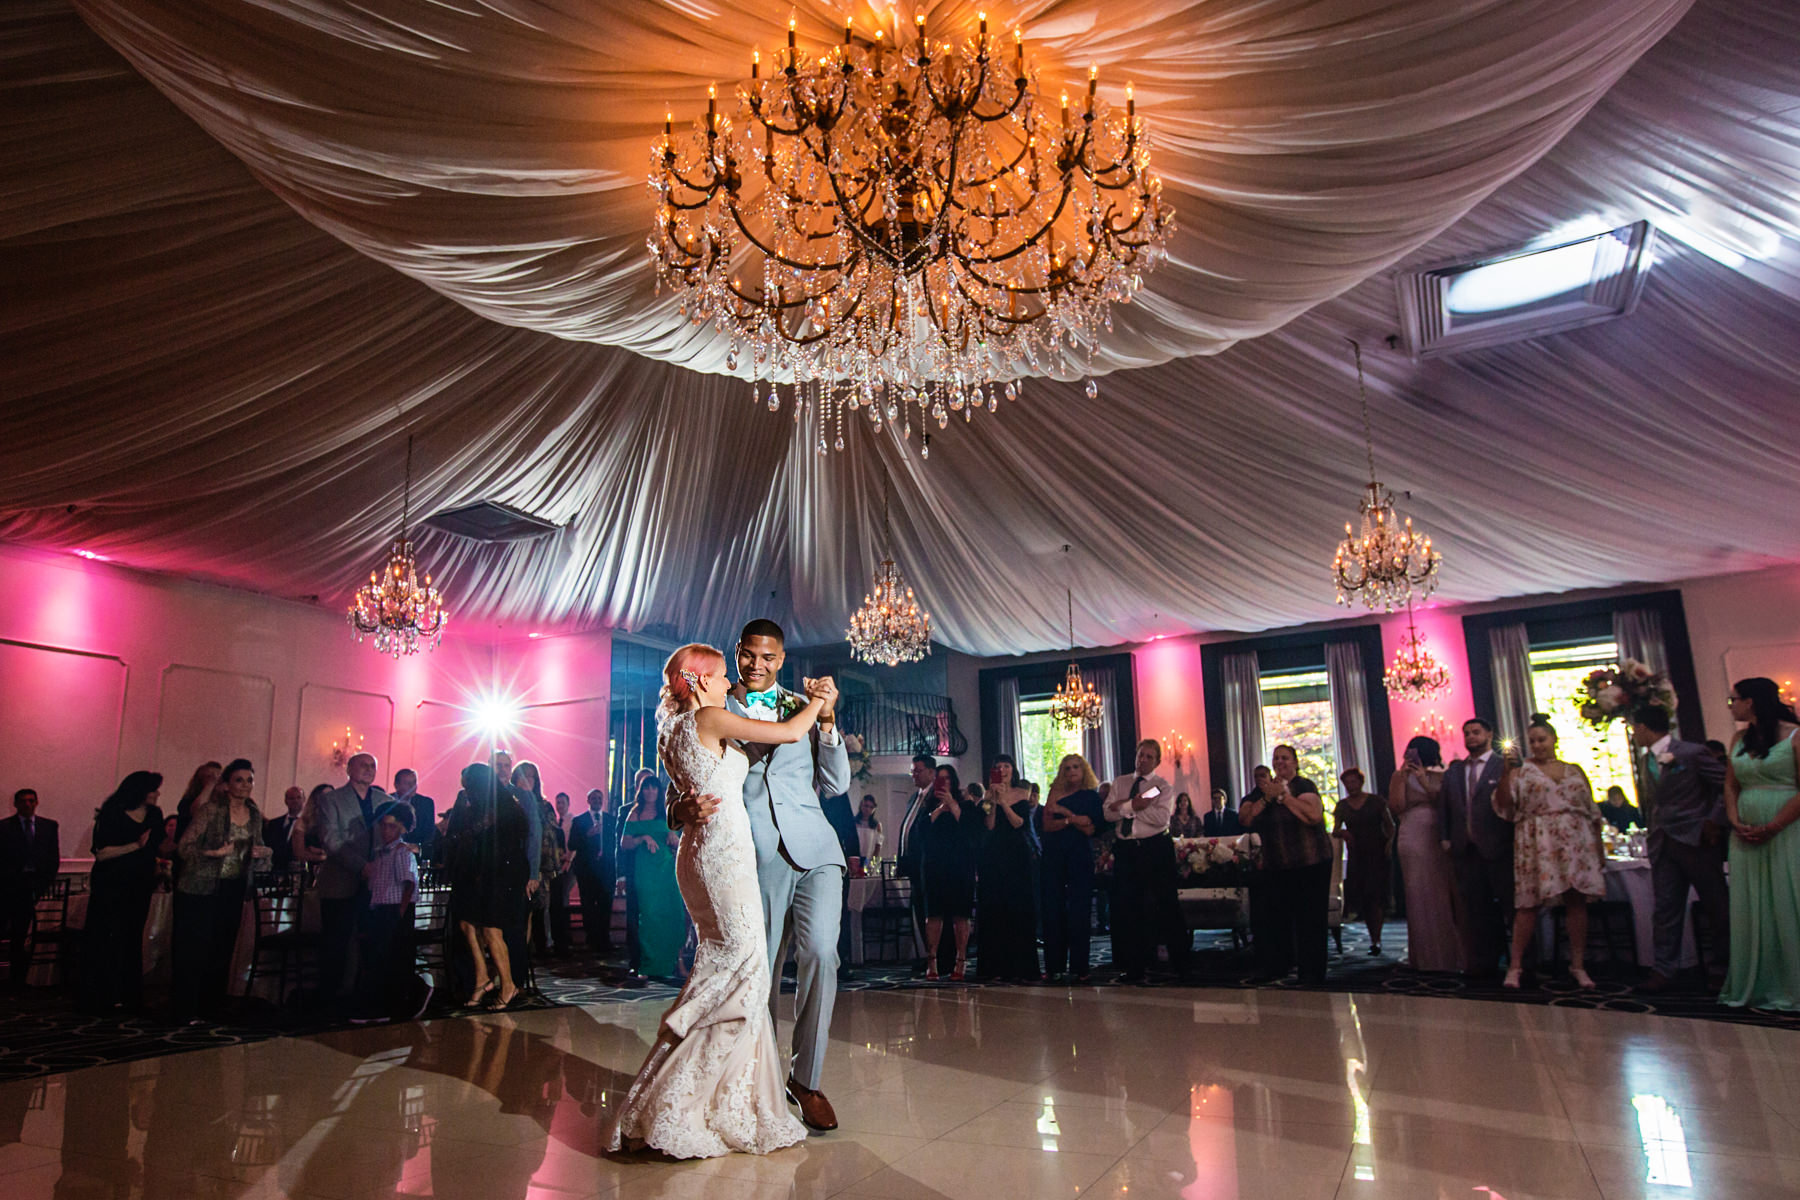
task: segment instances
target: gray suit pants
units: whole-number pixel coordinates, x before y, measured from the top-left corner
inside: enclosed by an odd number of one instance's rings
[[[771,975],[771,1009],[775,1012],[781,992],[782,968],[791,950],[797,966],[791,1077],[805,1088],[817,1090],[821,1081],[837,987],[839,927],[843,903],[844,869],[834,864],[800,872],[782,858],[759,862],[759,875],[768,939]]]
[[[1653,917],[1654,971],[1671,978],[1678,973],[1690,886],[1695,891],[1702,914],[1710,926],[1714,960],[1710,968],[1713,974],[1723,973],[1728,962],[1730,927],[1728,887],[1724,872],[1725,853],[1723,845],[1685,844],[1661,835],[1649,851],[1654,902]]]

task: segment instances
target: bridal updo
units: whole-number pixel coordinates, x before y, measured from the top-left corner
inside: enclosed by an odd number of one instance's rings
[[[724,671],[726,657],[720,650],[708,644],[694,643],[677,648],[670,656],[663,667],[664,684],[661,689],[657,716],[659,725],[677,714],[686,710],[695,698],[695,688],[689,677],[696,679],[715,670]]]

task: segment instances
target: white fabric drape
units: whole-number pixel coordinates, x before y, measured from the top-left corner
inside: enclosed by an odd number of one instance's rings
[[[1084,682],[1092,684],[1104,707],[1102,722],[1097,726],[1084,730],[1082,734],[1083,754],[1102,781],[1113,779],[1120,769],[1117,749],[1118,723],[1116,673],[1113,668],[1096,668],[1083,666],[1082,673]]]
[[[22,0],[0,8],[8,120],[0,125],[1,537],[340,606],[398,527],[405,436],[418,434],[415,511],[496,498],[556,520],[558,533],[533,542],[483,547],[428,532],[419,549],[452,598],[453,630],[599,626],[710,638],[765,610],[802,641],[836,641],[879,559],[881,479],[895,476],[892,548],[946,646],[991,655],[1066,646],[1062,588],[1074,585],[1078,644],[1116,644],[1182,628],[1261,630],[1337,616],[1325,564],[1364,479],[1347,332],[1374,347],[1393,326],[1395,269],[1646,215],[1670,234],[1637,313],[1594,329],[1417,365],[1378,350],[1367,355],[1378,466],[1446,556],[1445,601],[1711,574],[1800,556],[1800,522],[1743,496],[1789,494],[1800,464],[1791,418],[1800,394],[1800,29],[1786,0],[1705,0],[1658,45],[1687,2],[1229,0],[1118,12],[1083,3],[1029,4],[1019,12],[1045,63],[1132,73],[1181,225],[1179,243],[1099,352],[1101,398],[1034,379],[1017,405],[936,437],[931,457],[858,426],[850,453],[814,457],[814,431],[749,403],[744,383],[681,369],[717,360],[718,343],[647,292],[643,171],[664,101],[696,112],[705,81],[737,78],[750,40],[778,36],[789,7],[717,11],[600,1],[579,10],[526,0],[498,8],[139,0]],[[1275,496],[1244,481],[1271,453],[1296,466]],[[1587,451],[1598,429],[1627,472],[1602,470]],[[1621,511],[1656,537],[1617,537]],[[826,9],[802,6],[801,21],[823,35]]]
[[[1533,713],[1537,710],[1529,660],[1530,647],[1526,626],[1522,623],[1493,627],[1488,632],[1495,707],[1494,719],[1499,739],[1513,741],[1523,752],[1525,731]]]
[[[1221,659],[1221,691],[1220,702],[1225,719],[1226,742],[1234,801],[1249,793],[1252,786],[1254,767],[1267,764],[1264,755],[1264,721],[1258,657],[1254,651],[1224,654]]]
[[[1360,644],[1352,642],[1327,642],[1325,651],[1337,762],[1340,773],[1353,766],[1362,770],[1368,784],[1375,786],[1367,681]],[[1322,785],[1335,785],[1337,781],[1318,781]]]
[[[1020,695],[1017,677],[1007,677],[999,680],[996,686],[997,720],[997,745],[988,750],[989,755],[1001,754],[1012,756],[1016,763],[1022,736],[1020,728]],[[1027,764],[1018,764],[1019,773],[1026,773]],[[1044,783],[1047,791],[1048,781],[1038,781]]]

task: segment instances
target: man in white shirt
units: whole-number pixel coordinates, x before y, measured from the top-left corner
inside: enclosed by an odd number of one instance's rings
[[[1102,811],[1109,822],[1116,822],[1111,923],[1115,962],[1125,983],[1145,983],[1158,942],[1168,945],[1171,965],[1179,974],[1187,972],[1191,939],[1180,914],[1177,896],[1177,876],[1173,842],[1168,830],[1177,789],[1156,771],[1162,760],[1161,744],[1155,739],[1145,739],[1136,746],[1135,770],[1113,780]]]
[[[925,829],[932,804],[932,792],[936,776],[936,763],[932,756],[920,754],[912,758],[911,773],[915,790],[907,804],[897,840],[897,868],[900,875],[910,881],[910,903],[915,947],[922,945],[922,931],[925,923],[924,896],[924,845]],[[954,954],[953,944],[940,943],[940,973],[948,973]]]

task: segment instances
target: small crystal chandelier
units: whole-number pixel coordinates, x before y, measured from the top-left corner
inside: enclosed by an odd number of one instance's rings
[[[1072,660],[1068,666],[1065,682],[1059,686],[1049,703],[1049,713],[1054,723],[1065,728],[1083,730],[1097,728],[1104,722],[1105,704],[1091,682],[1084,682],[1078,664]],[[1069,635],[1071,654],[1075,649],[1072,615],[1072,590],[1066,588],[1069,610]],[[1070,549],[1065,545],[1065,554]]]
[[[1429,536],[1414,531],[1410,517],[1402,520],[1396,511],[1392,494],[1376,479],[1371,425],[1359,343],[1351,340],[1356,365],[1370,477],[1359,507],[1360,535],[1346,522],[1345,537],[1335,553],[1333,569],[1337,590],[1336,603],[1349,605],[1351,593],[1359,594],[1366,608],[1392,611],[1416,597],[1427,597],[1436,587],[1441,557],[1432,547]]]
[[[422,586],[413,547],[408,535],[410,512],[410,485],[413,439],[408,435],[401,529],[389,552],[385,568],[371,572],[368,584],[358,589],[346,615],[358,643],[373,635],[376,652],[398,657],[417,653],[422,641],[430,650],[439,646],[447,617],[441,594],[433,587],[429,573],[424,574]]]
[[[865,663],[893,666],[922,659],[930,653],[931,617],[917,605],[912,589],[903,582],[892,557],[885,557],[876,572],[872,589],[859,610],[853,614],[846,635],[850,643],[853,657]],[[888,519],[888,499],[884,497],[884,544],[892,547],[891,530]]]
[[[1417,631],[1413,618],[1411,601],[1407,605],[1408,629],[1384,678],[1384,683],[1391,697],[1410,702],[1422,702],[1441,696],[1449,689],[1452,679],[1447,668],[1436,661],[1424,645],[1425,637]]]
[[[678,136],[671,113],[653,153],[649,183],[659,205],[647,248],[662,284],[680,294],[682,316],[729,334],[728,372],[748,356],[753,398],[777,410],[786,383],[798,422],[810,406],[817,417],[816,450],[843,449],[845,412],[910,431],[998,407],[996,388],[1016,400],[1021,375],[1050,371],[1067,349],[1092,355],[1115,303],[1127,303],[1160,258],[1175,220],[1150,161],[1149,138],[1128,85],[1122,113],[1101,98],[1096,66],[1072,115],[1066,90],[1058,111],[1046,103],[1016,27],[1010,56],[991,41],[983,12],[975,36],[934,42],[920,13],[909,47],[882,31],[860,38],[847,20],[842,43],[814,56],[796,45],[796,22],[767,65],[758,49],[731,114],[721,113],[712,87],[706,114]]]

